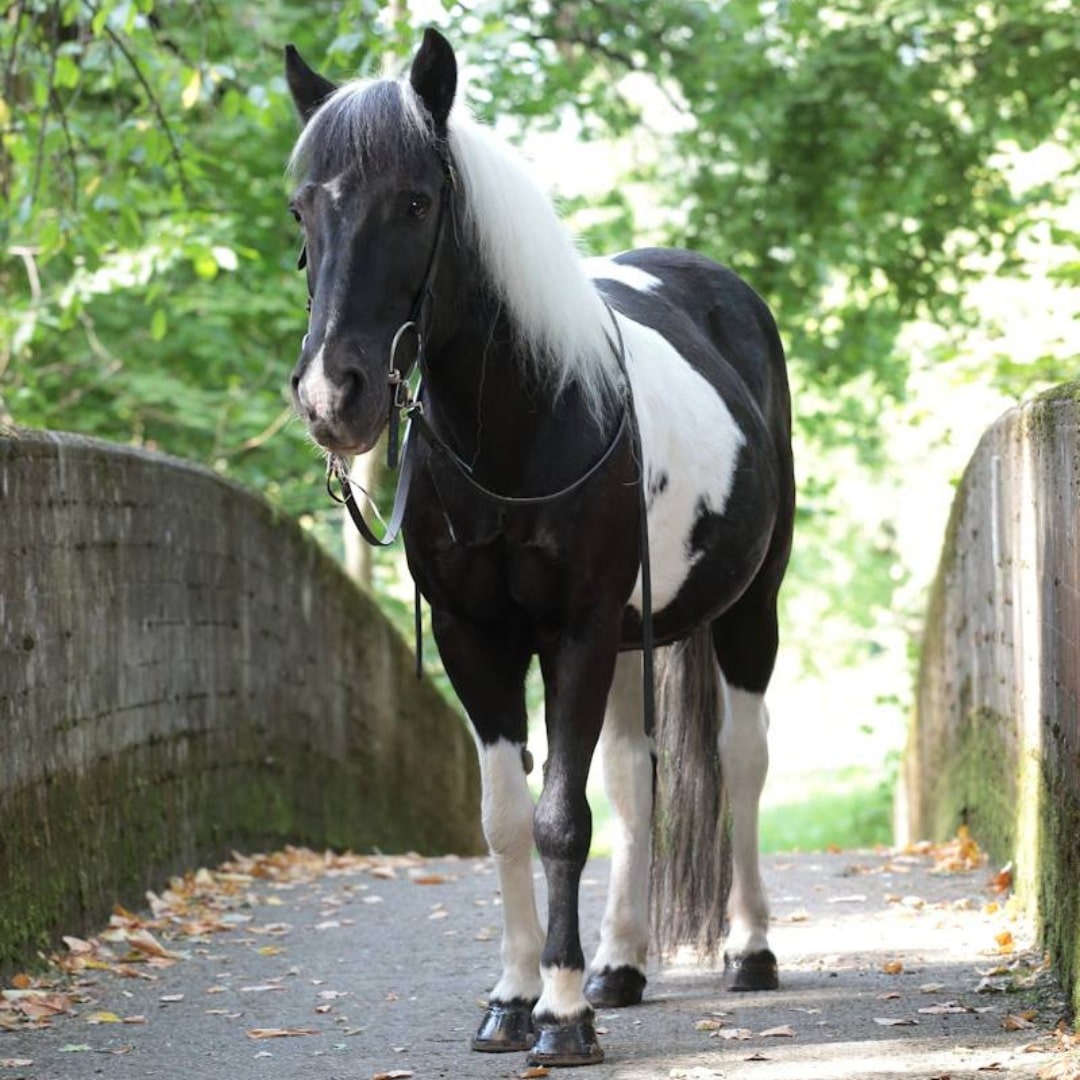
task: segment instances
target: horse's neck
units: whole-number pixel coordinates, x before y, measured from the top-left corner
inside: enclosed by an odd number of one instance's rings
[[[517,353],[512,330],[500,309],[479,306],[469,311],[447,342],[428,357],[425,391],[433,424],[464,460],[475,465],[479,476],[494,484],[514,484],[537,470],[537,460],[554,454],[566,460],[568,450],[558,432],[560,428],[578,433],[592,425],[573,386],[556,397],[555,388],[540,381],[529,361]],[[583,461],[593,453],[584,438]],[[578,461],[568,461],[568,468],[578,467]]]

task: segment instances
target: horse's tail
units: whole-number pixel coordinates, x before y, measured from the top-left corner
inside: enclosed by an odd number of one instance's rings
[[[713,960],[721,942],[728,895],[732,881],[727,804],[719,750],[719,738],[723,707],[721,676],[707,624],[685,640],[659,653],[655,788],[652,860],[652,919],[654,940],[662,955],[684,945],[694,947],[702,959]]]

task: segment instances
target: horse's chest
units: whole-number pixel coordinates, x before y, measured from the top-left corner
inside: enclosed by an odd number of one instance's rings
[[[497,623],[512,614],[524,614],[537,624],[555,623],[564,616],[571,568],[567,557],[553,537],[542,529],[530,528],[512,521],[502,523],[497,533],[485,539],[458,536],[455,541],[441,545],[428,562],[427,573],[432,593],[459,615],[477,623]]]

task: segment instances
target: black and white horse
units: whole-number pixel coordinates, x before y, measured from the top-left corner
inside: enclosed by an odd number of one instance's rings
[[[311,320],[292,379],[295,404],[315,440],[335,457],[369,452],[386,425],[398,372],[420,362],[424,437],[410,439],[412,483],[403,525],[409,567],[428,603],[443,664],[475,728],[483,785],[482,820],[499,875],[505,917],[501,972],[473,1045],[483,1051],[530,1049],[533,1064],[575,1065],[600,1061],[592,1008],[636,1004],[642,997],[650,932],[650,862],[654,908],[669,945],[687,938],[714,947],[726,918],[726,980],[733,989],[770,989],[778,980],[767,939],[768,907],[758,866],[757,805],[768,765],[764,697],[777,649],[776,598],[790,550],[794,502],[789,399],[782,346],[766,304],[731,271],[688,251],[650,249],[583,261],[516,152],[454,104],[458,76],[453,50],[429,29],[406,78],[333,84],[311,70],[291,46],[286,52],[288,83],[305,125],[292,155],[293,211],[303,227]],[[579,932],[577,891],[592,837],[585,779],[598,744],[617,829],[606,912],[588,980]],[[646,730],[642,675],[641,506],[646,506],[654,630],[668,669],[657,732]],[[532,656],[538,656],[545,686],[548,753],[539,802],[529,796],[524,681]],[[534,843],[547,876],[548,927],[538,920],[531,864]],[[635,417],[643,461],[635,454]]]

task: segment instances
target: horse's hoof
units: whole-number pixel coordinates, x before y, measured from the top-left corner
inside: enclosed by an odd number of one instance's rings
[[[597,1040],[593,1017],[590,1012],[576,1020],[561,1022],[553,1020],[537,1021],[535,1043],[527,1058],[528,1065],[545,1067],[580,1066],[601,1063],[604,1058],[604,1053]]]
[[[472,1043],[472,1050],[493,1053],[511,1052],[531,1049],[534,1043],[534,1029],[532,1017],[533,1004],[516,998],[509,1002],[490,1002]]]
[[[740,955],[725,953],[725,963],[724,984],[728,990],[739,992],[776,990],[779,986],[778,964],[775,956],[771,950],[766,949]]]
[[[619,1008],[641,1004],[646,978],[641,971],[626,964],[616,968],[606,967],[590,976],[585,985],[584,994],[589,1003],[595,1008]]]

